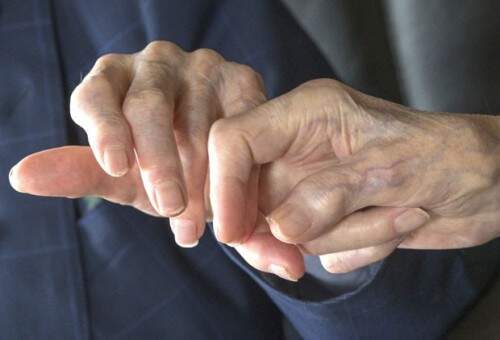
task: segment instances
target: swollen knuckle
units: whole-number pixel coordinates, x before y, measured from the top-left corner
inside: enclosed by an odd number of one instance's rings
[[[110,67],[114,67],[117,63],[121,63],[123,58],[123,55],[118,54],[114,53],[111,53],[100,56],[95,63],[94,68],[100,70],[105,69]]]
[[[217,52],[214,50],[206,48],[202,48],[194,51],[190,53],[190,56],[195,64],[198,63],[212,63],[216,62],[221,61],[223,60],[222,56]]]
[[[234,133],[228,121],[224,119],[220,119],[213,123],[210,129],[209,138],[212,144],[216,146],[223,145],[227,144],[234,136]]]
[[[237,79],[238,83],[241,88],[260,88],[262,84],[262,80],[259,74],[250,67],[246,65],[239,64],[236,66],[237,70]]]
[[[210,84],[216,85],[218,79],[217,76],[217,71],[219,67],[224,61],[223,57],[219,55],[216,51],[208,49],[199,49],[190,53],[186,69],[189,73],[188,77],[200,81],[203,85]]]
[[[333,206],[337,212],[336,215],[344,213],[345,203],[347,197],[346,193],[347,189],[347,185],[341,181],[337,181],[333,182],[323,174],[318,174],[310,178],[301,185],[301,192],[305,202],[309,203],[309,208],[317,214],[324,215],[326,211],[331,211]]]
[[[175,44],[171,42],[162,40],[157,40],[149,43],[140,53],[148,59],[155,60],[159,60],[163,59],[168,56],[168,57],[172,57],[181,55],[183,51]]]

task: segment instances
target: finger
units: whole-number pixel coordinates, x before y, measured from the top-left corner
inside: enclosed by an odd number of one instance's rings
[[[212,126],[209,139],[210,201],[213,210],[213,222],[215,234],[219,241],[227,243],[233,243],[243,242],[250,234],[255,222],[257,210],[258,176],[260,170],[252,160],[248,148],[238,134],[240,130],[235,129],[246,114],[240,116],[241,113],[245,113],[254,108],[266,99],[261,77],[249,67],[228,62],[225,67],[221,69],[222,74],[218,86],[218,95],[224,117],[239,117],[230,123],[219,121]],[[213,207],[214,203],[218,208]]]
[[[417,249],[451,249],[466,248],[481,245],[493,239],[498,237],[497,230],[498,224],[498,220],[495,214],[485,214],[472,218],[457,218],[438,216],[434,215],[429,223],[407,235],[398,248]]]
[[[429,219],[429,215],[421,209],[417,208],[372,207],[361,211],[355,212],[341,220],[338,224],[331,226],[330,230],[323,234],[319,237],[300,246],[307,252],[316,255],[320,255],[345,251],[379,245],[401,237],[410,232],[423,226]]]
[[[182,163],[187,192],[189,199],[187,207],[181,214],[169,220],[177,243],[184,247],[192,247],[197,245],[199,237],[203,234],[205,227],[205,183],[207,182],[208,162],[207,144],[209,127],[219,114],[220,109],[226,107],[216,100],[218,94],[213,83],[226,79],[216,75],[217,71],[225,69],[224,59],[214,51],[206,49],[199,49],[189,54],[184,64],[182,76],[186,81],[179,100],[177,111],[175,135]]]
[[[320,260],[323,266],[328,272],[335,273],[347,273],[381,260],[390,255],[397,247],[401,239],[396,239],[379,245],[358,249],[334,253],[320,256]]]
[[[292,245],[281,242],[272,235],[262,215],[261,215],[258,221],[259,226],[255,232],[244,242],[235,246],[235,248],[242,257],[253,267],[261,271],[271,273],[290,281],[296,281],[304,275],[305,270],[303,257],[298,248]]]
[[[100,57],[90,72],[77,87],[72,94],[70,102],[70,109],[73,120],[85,130],[88,136],[89,143],[99,164],[110,176],[121,176],[125,174],[134,162],[132,139],[129,127],[122,113],[121,106],[126,90],[129,85],[129,67],[130,61],[128,56],[115,54]]]
[[[287,196],[267,217],[272,233],[283,242],[295,244],[302,244],[317,238],[329,230],[346,216],[358,210],[367,206],[365,197],[359,200],[360,182],[356,172],[350,165],[336,165],[306,177],[294,186]]]
[[[245,114],[235,116],[215,122],[210,131],[208,148],[209,154],[210,182],[210,198],[213,211],[213,220],[216,227],[218,240],[225,243],[236,242],[245,238],[245,210],[247,206],[247,192],[252,170],[256,164],[263,164],[278,158],[284,153],[292,139],[293,130],[288,123],[281,124],[276,121],[284,119],[278,115],[284,113],[276,102],[270,101]]]
[[[135,69],[134,77],[123,104],[124,114],[131,127],[135,148],[143,182],[147,193],[153,205],[159,214],[163,216],[174,216],[182,212],[187,204],[187,200],[181,164],[174,135],[173,123],[178,80],[169,65],[157,61],[149,54],[158,53],[154,50],[145,50],[144,58],[138,60]]]
[[[149,203],[143,188],[137,168],[133,168],[125,175],[118,178],[107,175],[98,164],[89,147],[75,146],[68,146],[43,151],[27,156],[12,168],[9,178],[12,187],[20,192],[43,196],[78,198],[86,196],[97,196],[116,203],[131,205],[150,214],[154,214],[154,210]]]
[[[181,96],[176,123],[176,138],[186,185],[188,200],[187,208],[179,215],[169,220],[177,244],[184,247],[192,247],[196,246],[205,229],[205,201],[204,192],[208,166],[208,156],[206,147],[208,138],[208,132],[211,121],[215,115],[215,108],[213,104],[213,96],[207,88],[200,89],[190,88]]]

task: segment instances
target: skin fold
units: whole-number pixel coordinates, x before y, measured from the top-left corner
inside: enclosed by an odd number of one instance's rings
[[[226,61],[213,50],[200,50],[189,53],[169,42],[152,42],[143,51],[130,55],[106,55],[99,60],[71,97],[71,117],[88,133],[90,148],[70,146],[47,150],[28,156],[13,168],[9,179],[16,190],[36,195],[72,197],[95,195],[116,203],[130,205],[152,215],[169,217],[177,243],[183,246],[194,246],[203,232],[206,219],[213,219],[216,239],[235,248],[249,264],[260,270],[294,281],[304,274],[303,253],[319,256],[325,269],[334,273],[350,271],[382,259],[398,248],[441,249],[469,247],[481,244],[500,236],[500,121],[496,116],[422,112],[366,95],[331,79],[312,80],[277,98],[267,101],[260,76],[248,67]]]

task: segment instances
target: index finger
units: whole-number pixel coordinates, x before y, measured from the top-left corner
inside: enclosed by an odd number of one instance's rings
[[[245,231],[242,227],[245,223],[246,210],[257,208],[249,206],[247,191],[253,166],[270,162],[280,157],[287,149],[293,138],[294,129],[292,121],[288,121],[281,109],[280,101],[285,99],[276,99],[259,106],[247,113],[220,120],[213,124],[210,133],[208,146],[209,152],[210,197],[213,213],[214,226],[218,240],[225,243],[238,242],[244,235]]]

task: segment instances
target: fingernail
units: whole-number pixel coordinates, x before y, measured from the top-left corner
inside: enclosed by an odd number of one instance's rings
[[[430,217],[428,213],[421,209],[408,209],[397,217],[394,222],[394,226],[396,230],[402,234],[407,233],[416,229],[422,226],[428,221]]]
[[[286,268],[280,265],[272,264],[270,264],[268,268],[269,271],[275,275],[286,280],[296,282],[299,280],[297,279],[292,277],[290,273],[288,272]]]
[[[110,175],[117,177],[123,176],[127,172],[129,167],[127,154],[122,147],[107,147],[104,152],[103,156],[103,160],[105,168],[106,168]]]
[[[16,166],[12,167],[9,172],[9,181],[12,188],[19,192],[20,192],[18,182],[17,184],[14,175],[13,177],[15,170]]]
[[[285,204],[273,212],[272,216],[266,217],[266,220],[274,234],[276,232],[283,237],[282,241],[286,241],[286,239],[295,239],[303,234],[307,230],[310,223],[307,217],[303,215],[304,214],[289,204]]]
[[[198,245],[199,241],[197,237],[197,230],[196,225],[193,221],[186,219],[174,219],[170,221],[174,234],[176,243],[180,246],[186,248],[192,248]]]
[[[156,203],[156,207],[159,213],[164,216],[173,216],[179,214],[183,210],[185,206],[185,202],[183,194],[179,186],[176,182],[172,181],[166,181],[156,186],[154,190],[154,196]]]

